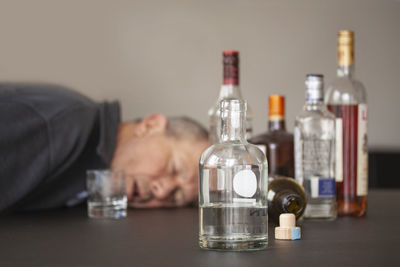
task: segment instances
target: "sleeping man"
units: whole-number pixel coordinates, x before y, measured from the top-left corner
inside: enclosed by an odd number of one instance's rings
[[[196,201],[198,193],[198,161],[203,150],[209,145],[207,132],[200,124],[186,117],[167,117],[161,114],[152,114],[140,120],[127,122],[120,122],[120,107],[118,102],[108,102],[98,103],[72,90],[60,86],[37,84],[6,83],[0,85],[0,211],[47,209],[74,205],[85,200],[85,186],[86,170],[111,168],[125,171],[127,182],[127,195],[130,206],[139,208],[168,207],[178,207],[187,205]]]

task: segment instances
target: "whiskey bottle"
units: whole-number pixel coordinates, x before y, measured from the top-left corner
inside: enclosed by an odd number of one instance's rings
[[[301,113],[296,117],[295,124],[295,151],[296,179],[305,189],[307,197],[307,207],[304,214],[305,218],[334,220],[337,215],[336,201],[334,168],[335,152],[335,117],[332,113],[328,111],[326,105],[323,101],[323,76],[316,74],[308,74],[306,81],[306,102]]]
[[[267,162],[264,153],[254,145],[248,143],[245,137],[245,121],[246,103],[242,100],[222,100],[220,109],[222,130],[219,142],[211,146],[203,152],[199,165],[199,246],[204,249],[227,250],[257,250],[266,248],[268,240],[267,235],[268,231],[267,208]]]
[[[338,213],[339,216],[362,216],[366,211],[368,183],[368,158],[367,135],[367,112],[366,91],[362,83],[354,79],[354,35],[353,31],[343,30],[338,32],[338,60],[337,77],[328,88],[325,100],[329,108],[336,116],[336,178]]]
[[[270,95],[269,98],[268,132],[262,134],[254,137],[249,141],[254,144],[255,144],[266,153],[269,166],[269,178],[272,179],[275,177],[281,176],[294,177],[294,144],[293,135],[285,130],[285,100],[284,96],[278,95]]]
[[[217,143],[219,138],[221,134],[221,123],[219,107],[220,102],[225,99],[236,99],[243,100],[239,84],[239,52],[234,50],[227,50],[223,52],[223,83],[220,89],[219,96],[217,100],[215,105],[209,109],[208,113],[209,119],[209,139],[212,144]],[[245,124],[246,130],[246,139],[251,138],[253,129],[252,127],[253,111],[248,105],[247,109],[246,120]]]
[[[296,182],[296,180],[291,177],[278,176],[273,179],[269,184],[267,197],[268,201],[268,214],[271,221],[278,223],[280,214],[285,213],[293,213],[296,217],[296,219],[300,218],[304,212],[306,208],[307,201],[305,192],[302,186]]]

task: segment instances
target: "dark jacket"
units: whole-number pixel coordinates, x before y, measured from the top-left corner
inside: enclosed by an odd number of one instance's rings
[[[79,202],[79,194],[85,190],[85,178],[87,169],[107,168],[111,160],[115,145],[120,115],[118,102],[96,103],[84,96],[72,90],[59,86],[39,84],[0,83],[0,211],[9,210],[28,210],[61,207]]]

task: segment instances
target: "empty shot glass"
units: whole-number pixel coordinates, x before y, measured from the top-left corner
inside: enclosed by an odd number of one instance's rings
[[[125,181],[125,173],[121,170],[87,170],[87,185],[88,197],[87,201],[88,209],[88,216],[91,218],[112,218],[116,219],[126,217],[127,211],[127,201]]]

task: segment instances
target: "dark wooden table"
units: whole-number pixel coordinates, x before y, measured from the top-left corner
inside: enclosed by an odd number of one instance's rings
[[[305,221],[302,226],[303,239],[298,241],[274,241],[273,226],[269,230],[269,248],[263,251],[253,252],[217,252],[200,250],[197,244],[198,224],[197,208],[145,210],[129,210],[128,218],[120,220],[95,220],[87,218],[84,207],[51,211],[0,216],[0,266],[162,266],[203,266],[342,266],[400,266],[400,216],[399,212],[400,190],[370,191],[367,216],[360,218],[340,218],[332,222],[319,222]]]

